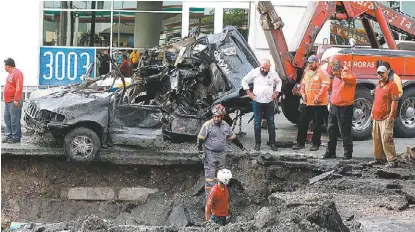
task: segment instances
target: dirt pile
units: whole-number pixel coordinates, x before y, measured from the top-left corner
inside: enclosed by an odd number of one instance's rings
[[[132,225],[118,225],[112,220],[105,220],[93,215],[88,216],[72,221],[65,223],[44,224],[38,225],[29,223],[16,230],[22,232],[33,232],[72,231],[117,231],[121,232],[134,231],[162,231],[164,232],[169,231],[173,232],[178,231],[186,232],[207,231],[221,231],[225,232],[242,231],[335,231],[348,232],[349,230],[343,223],[341,218],[335,207],[335,203],[331,201],[327,201],[322,204],[316,205],[301,206],[290,208],[281,201],[272,200],[279,205],[274,206],[273,204],[261,208],[255,215],[253,220],[242,222],[231,223],[223,227],[219,227],[217,224],[206,222],[197,227],[188,225],[187,223],[169,226],[154,226]],[[170,217],[180,217],[172,220],[172,224],[178,220],[183,221],[187,216],[179,205],[178,209],[172,211]]]
[[[228,156],[227,162],[235,177],[229,184],[231,215],[228,226],[220,227],[215,224],[204,222],[204,183],[202,167],[143,167],[96,164],[83,165],[62,161],[43,159],[29,161],[15,158],[2,163],[2,204],[2,218],[7,217],[9,221],[36,222],[43,224],[28,224],[20,231],[190,231],[368,231],[377,231],[391,228],[378,222],[384,218],[395,220],[393,226],[401,226],[394,231],[406,231],[413,226],[415,177],[411,167],[389,170],[385,170],[370,166],[358,161],[323,161],[294,155],[278,156],[263,154],[254,156]],[[60,193],[69,187],[96,187],[136,187],[155,188],[159,190],[144,201],[76,201],[62,198]]]

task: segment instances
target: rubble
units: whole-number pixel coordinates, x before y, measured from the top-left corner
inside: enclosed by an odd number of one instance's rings
[[[251,70],[259,66],[259,61],[241,34],[234,27],[226,26],[221,33],[185,38],[175,43],[162,47],[146,50],[140,61],[139,66],[131,78],[124,77],[116,67],[106,75],[92,79],[88,77],[82,84],[36,91],[31,94],[24,118],[27,127],[40,133],[51,133],[58,144],[63,144],[65,153],[71,158],[80,161],[92,161],[101,146],[133,146],[141,148],[159,148],[164,146],[164,139],[176,142],[194,141],[203,123],[211,117],[211,107],[221,102],[227,109],[227,113],[239,112],[237,116],[252,111],[251,100],[244,96],[241,86],[241,79]],[[91,153],[82,158],[73,152],[90,152],[70,147],[71,141],[86,134],[93,144]],[[232,126],[233,122],[228,114],[224,119]]]
[[[179,165],[162,167],[158,166],[121,166],[106,164],[79,164],[47,159],[34,159],[30,162],[20,161],[15,157],[9,157],[7,162],[2,163],[2,183],[7,188],[2,190],[2,203],[8,202],[13,197],[19,210],[18,214],[3,209],[2,214],[7,217],[9,222],[17,221],[41,223],[44,229],[58,226],[63,229],[80,228],[85,220],[84,228],[110,231],[256,231],[360,231],[364,228],[377,228],[370,219],[375,212],[378,217],[386,216],[393,220],[399,217],[402,222],[402,228],[412,221],[414,211],[413,204],[415,183],[411,180],[378,178],[376,168],[361,169],[361,162],[345,163],[335,160],[326,161],[293,156],[288,158],[283,155],[264,154],[256,156],[248,156],[228,157],[229,165],[235,176],[229,184],[232,214],[228,225],[222,227],[204,221],[203,171],[201,167]],[[119,190],[133,186],[140,186],[147,189],[159,189],[148,196],[146,201],[77,201],[59,198],[61,191],[69,186],[75,188],[81,185],[95,187],[104,186]],[[309,184],[310,179],[328,171],[339,176]],[[22,192],[17,186],[28,186],[28,183],[40,183],[39,185],[33,184],[33,192]],[[15,174],[11,170],[23,170],[24,178],[9,178]],[[362,170],[362,178],[356,178],[346,173]],[[397,169],[393,172],[409,176],[410,171]],[[96,227],[92,228],[88,222],[96,222]],[[30,212],[25,208],[30,206]],[[259,161],[270,162],[266,164]],[[406,231],[398,229],[394,231]]]

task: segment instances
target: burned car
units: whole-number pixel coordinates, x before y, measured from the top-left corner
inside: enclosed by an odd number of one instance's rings
[[[124,145],[138,148],[153,147],[163,147],[164,140],[181,141],[185,139],[195,139],[204,121],[211,117],[210,109],[216,104],[220,103],[227,107],[229,113],[237,111],[241,114],[252,111],[251,102],[241,87],[241,80],[250,70],[259,66],[259,62],[243,37],[234,27],[225,27],[221,33],[185,38],[175,43],[159,48],[156,59],[152,55],[143,56],[138,69],[134,72],[129,85],[118,69],[114,69],[105,76],[81,84],[38,91],[31,95],[24,117],[27,126],[41,133],[49,132],[63,145],[65,153],[69,158],[79,161],[92,161],[102,147]],[[100,89],[97,83],[107,78],[123,81],[120,88],[113,88],[115,83],[109,88]],[[229,117],[228,122],[233,123]]]

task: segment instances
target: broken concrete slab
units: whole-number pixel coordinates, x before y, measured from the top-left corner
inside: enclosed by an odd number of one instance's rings
[[[181,227],[185,227],[189,225],[190,224],[188,216],[187,216],[185,208],[183,204],[182,203],[173,207],[173,208],[168,220],[170,226],[171,225],[179,228]]]
[[[203,192],[205,183],[204,173],[201,173],[200,177],[197,183],[190,189],[188,194],[192,196],[194,196],[198,195]]]
[[[380,199],[378,204],[376,205],[380,207],[385,207],[386,209],[399,211],[407,209],[409,205],[409,203],[405,195],[392,195],[385,198]]]
[[[277,214],[277,210],[276,212],[275,207],[263,207],[256,213],[255,217],[255,221],[254,225],[259,229],[270,226],[273,223],[275,223],[278,215]]]
[[[68,191],[68,199],[75,200],[112,200],[115,198],[115,194],[113,189],[108,187],[78,187],[74,188],[70,188]]]
[[[375,174],[379,177],[381,178],[388,179],[403,179],[405,180],[410,178],[410,176],[406,175],[401,175],[400,173],[392,171],[379,169],[380,170],[377,170]]]
[[[309,180],[309,184],[313,184],[319,181],[327,179],[329,176],[333,174],[335,170],[331,170],[333,171],[329,171],[322,174],[314,177]]]
[[[137,187],[133,188],[122,188],[119,192],[118,196],[118,200],[127,201],[134,201],[145,202],[150,194],[152,194],[158,192],[158,190],[156,189],[146,188]]]
[[[326,228],[333,231],[345,232],[349,232],[350,231],[344,224],[342,220],[340,215],[337,210],[334,202],[332,201],[326,201],[315,210],[314,212],[307,216],[307,220],[320,226],[321,227]]]

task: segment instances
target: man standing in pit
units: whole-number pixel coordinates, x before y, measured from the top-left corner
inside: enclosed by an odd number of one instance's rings
[[[232,174],[230,170],[226,169],[222,169],[218,171],[217,176],[218,183],[213,186],[212,190],[209,194],[206,202],[205,211],[205,220],[208,221],[210,220],[222,226],[226,225],[227,218],[229,214],[229,193],[227,185],[229,184],[231,177],[232,179]]]
[[[318,151],[321,144],[321,140],[322,126],[324,122],[324,116],[326,115],[328,102],[328,92],[330,81],[327,73],[319,68],[319,60],[317,56],[311,55],[307,60],[310,69],[304,74],[304,91],[302,95],[305,102],[306,106],[300,114],[297,137],[297,143],[293,147],[294,151],[305,148],[305,142],[310,121],[315,117],[316,121],[313,132],[312,141],[313,144],[309,151]]]
[[[266,59],[262,59],[259,67],[252,70],[242,79],[242,86],[252,100],[255,125],[254,127],[255,133],[255,150],[259,151],[261,146],[261,123],[264,113],[267,120],[267,125],[269,137],[269,145],[273,151],[277,151],[275,137],[275,126],[274,122],[275,104],[274,100],[276,99],[281,91],[282,81],[275,70],[271,70],[270,60]],[[249,83],[253,83],[254,87],[253,92],[250,91]]]
[[[395,82],[389,79],[388,69],[382,65],[378,67],[377,72],[379,79],[378,85],[375,90],[375,99],[374,99],[371,117],[373,121],[373,132],[374,161],[370,162],[372,164],[385,164],[385,157],[388,162],[385,167],[388,168],[392,168],[397,166],[393,132],[394,124],[397,112],[399,96],[399,90]]]
[[[225,108],[221,104],[217,104],[212,110],[213,115],[213,119],[210,120],[204,123],[199,133],[198,138],[198,149],[204,161],[205,177],[205,193],[207,198],[214,184],[215,173],[220,169],[223,169],[225,166],[225,154],[223,154],[226,145],[226,141],[229,140],[242,150],[242,151],[247,152],[243,145],[240,141],[232,132],[231,127],[222,119],[226,114]]]
[[[15,63],[13,59],[9,58],[4,61],[4,66],[5,70],[9,73],[4,87],[4,97],[5,107],[4,111],[5,131],[4,137],[2,139],[2,143],[19,143],[21,139],[21,115],[23,103],[23,94],[22,96],[24,78],[21,71],[15,67]]]
[[[331,90],[330,104],[328,123],[328,128],[329,142],[325,153],[322,158],[336,158],[336,151],[337,141],[339,132],[343,140],[344,154],[343,159],[347,160],[352,158],[353,148],[353,141],[351,132],[353,115],[353,110],[354,96],[357,82],[356,77],[346,66],[342,67],[341,61],[330,61],[328,65],[328,74],[332,76],[333,78]]]

